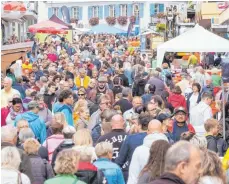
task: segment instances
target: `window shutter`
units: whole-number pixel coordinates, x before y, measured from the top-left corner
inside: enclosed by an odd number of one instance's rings
[[[144,8],[144,3],[140,3],[139,8],[139,14],[140,18],[143,18]]]
[[[73,18],[72,13],[72,7],[68,7],[70,18],[70,19]]]
[[[119,5],[115,5],[115,16],[118,17],[120,16],[120,5],[118,4]]]
[[[59,6],[58,11],[58,16],[62,21],[63,19],[61,9]]]
[[[132,4],[128,4],[127,7],[127,16],[129,17],[133,15],[133,8]]]
[[[109,15],[109,7],[110,6],[106,5],[104,7],[104,18],[108,17]]]
[[[48,8],[48,18],[52,18],[51,17],[53,14],[53,12],[52,8]]]
[[[155,4],[150,4],[150,16],[154,16],[155,14]]]
[[[103,19],[103,6],[99,6],[99,19]]]
[[[159,4],[159,12],[164,12],[164,4]]]
[[[89,6],[88,9],[88,19],[91,19],[92,17],[92,6]]]
[[[79,9],[79,20],[82,20],[82,7],[78,7]]]

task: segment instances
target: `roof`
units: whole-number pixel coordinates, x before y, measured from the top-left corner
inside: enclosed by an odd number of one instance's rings
[[[71,24],[66,23],[59,18],[54,14],[50,17],[49,21],[50,20],[56,23],[66,26],[70,28],[72,27]]]

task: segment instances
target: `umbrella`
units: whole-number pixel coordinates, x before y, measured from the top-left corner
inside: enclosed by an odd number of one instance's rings
[[[58,30],[54,28],[40,28],[42,29],[38,29],[37,32],[38,33],[42,33],[57,34],[68,34],[68,31],[66,30],[62,30],[64,29],[60,30],[62,29]]]
[[[32,25],[28,27],[29,32],[34,33],[40,32],[45,33],[53,33],[53,32],[57,34],[59,33],[60,34],[59,32],[63,32],[67,30],[64,29],[68,29],[68,27],[54,22],[49,20],[45,21],[42,21],[36,24]]]

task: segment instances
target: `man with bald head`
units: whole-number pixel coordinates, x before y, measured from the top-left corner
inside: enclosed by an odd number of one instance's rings
[[[14,95],[18,95],[21,96],[19,91],[15,89],[12,88],[12,79],[8,77],[6,77],[5,76],[4,81],[3,83],[4,87],[1,91],[1,108],[6,107],[7,107],[8,103],[8,99],[13,98]]]
[[[149,122],[148,127],[147,133],[148,135],[144,138],[143,143],[144,144],[136,148],[133,154],[129,169],[129,176],[127,184],[137,184],[139,174],[146,164],[147,164],[150,153],[150,150],[152,143],[158,140],[163,140],[168,141],[168,140],[165,134],[161,133],[163,132],[161,122],[155,119],[154,119]]]
[[[105,142],[103,141],[112,143],[113,147],[113,154],[112,161],[113,161],[117,158],[121,147],[128,134],[125,131],[125,123],[123,118],[122,115],[118,114],[116,114],[110,117],[111,119],[106,121],[111,122],[111,126],[112,130],[111,132],[106,134],[102,136],[98,139],[97,143],[103,142]]]

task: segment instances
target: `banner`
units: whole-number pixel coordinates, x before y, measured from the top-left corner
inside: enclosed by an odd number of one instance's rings
[[[66,6],[62,6],[61,8],[61,12],[63,17],[63,19],[65,23],[69,23],[70,25],[70,15],[69,10]]]

